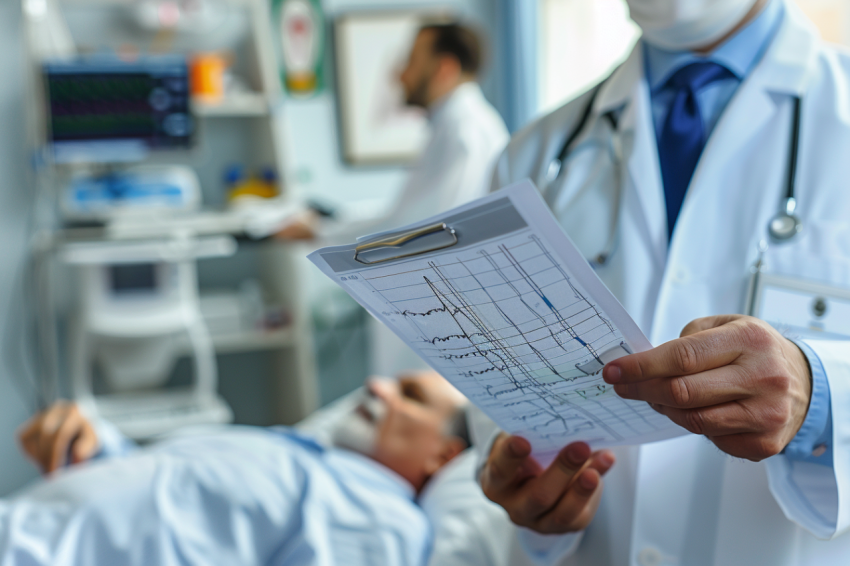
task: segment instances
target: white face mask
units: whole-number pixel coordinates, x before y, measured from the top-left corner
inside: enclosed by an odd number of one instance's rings
[[[643,29],[643,37],[646,42],[663,49],[678,51],[703,47],[718,41],[735,28],[752,8],[758,0],[626,0],[629,7],[631,18]]]
[[[364,394],[364,398],[357,408],[341,419],[336,425],[332,433],[332,441],[335,446],[348,449],[369,456],[373,454],[376,448],[378,428],[386,413],[386,406],[380,399]]]

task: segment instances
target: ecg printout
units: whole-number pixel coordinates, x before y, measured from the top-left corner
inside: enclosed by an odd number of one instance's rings
[[[456,230],[459,242],[454,246],[416,256],[366,266],[354,260],[354,245],[326,248],[312,253],[310,259],[420,355],[506,431],[528,438],[540,463],[550,460],[558,450],[573,440],[583,440],[595,447],[645,443],[681,435],[683,430],[642,402],[622,400],[600,376],[604,364],[629,353],[650,349],[649,342],[560,228],[535,188],[528,180],[413,226],[418,228],[441,220]]]

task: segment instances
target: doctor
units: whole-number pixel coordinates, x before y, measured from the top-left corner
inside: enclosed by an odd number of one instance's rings
[[[629,58],[601,85],[516,134],[498,164],[494,184],[497,188],[528,176],[537,182],[558,220],[657,348],[609,363],[602,375],[625,398],[643,400],[693,434],[656,444],[595,452],[581,442],[566,447],[546,471],[529,458],[529,444],[501,433],[488,448],[479,478],[486,495],[504,507],[521,529],[526,551],[541,563],[612,565],[845,565],[850,556],[850,341],[788,340],[762,321],[730,313],[743,313],[751,269],[759,257],[759,242],[772,242],[761,258],[767,272],[837,287],[850,287],[850,195],[846,165],[850,147],[850,58],[825,45],[793,3],[785,0],[628,0],[632,17],[645,32]]]
[[[472,28],[456,23],[424,25],[418,32],[406,63],[398,78],[403,89],[406,105],[427,111],[430,125],[430,137],[419,158],[412,168],[399,196],[386,213],[379,217],[359,220],[342,218],[320,221],[318,214],[312,213],[301,217],[284,228],[278,235],[285,239],[311,239],[315,237],[348,241],[356,237],[394,228],[434,215],[486,194],[489,187],[489,175],[496,160],[510,138],[503,119],[484,96],[477,81],[483,58],[481,40]]]

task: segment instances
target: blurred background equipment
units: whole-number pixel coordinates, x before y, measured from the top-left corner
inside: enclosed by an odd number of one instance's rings
[[[233,413],[217,392],[217,368],[213,344],[200,307],[195,261],[200,258],[232,255],[237,247],[231,237],[214,237],[197,240],[191,239],[156,242],[93,242],[65,245],[64,261],[77,267],[80,277],[78,311],[72,323],[70,360],[73,397],[84,406],[115,424],[124,433],[135,438],[149,438],[181,426],[230,421]],[[192,353],[194,375],[189,387],[165,388],[177,359],[187,349]],[[96,360],[103,374],[102,394],[96,394],[93,366]]]
[[[113,163],[136,162],[145,159],[151,150],[187,149],[191,147],[194,123],[189,111],[188,72],[185,59],[171,56],[146,58],[131,62],[112,57],[95,57],[45,63],[44,76],[49,119],[49,143],[54,163]]]
[[[128,3],[87,0],[46,0],[27,12],[29,65],[32,70],[32,144],[36,152],[37,228],[34,271],[39,294],[40,386],[42,405],[59,396],[70,396],[112,421],[127,435],[141,440],[189,424],[236,421],[260,424],[295,422],[318,407],[318,393],[309,314],[293,264],[300,252],[266,237],[296,207],[277,173],[284,169],[273,103],[281,96],[267,3],[263,0],[148,0]],[[222,175],[228,162],[240,163],[240,171],[251,172],[222,189]],[[227,361],[228,355],[240,355],[239,367]]]
[[[153,32],[172,31],[182,33],[201,35],[215,31],[221,24],[226,12],[222,7],[223,2],[219,0],[137,0],[135,4],[135,18],[141,28]]]
[[[194,121],[189,111],[189,88],[186,61],[178,57],[157,57],[128,63],[116,58],[100,57],[48,63],[44,65],[45,92],[49,130],[48,146],[52,162],[59,165],[72,164],[88,166],[74,170],[62,197],[63,212],[66,219],[83,221],[108,220],[116,216],[156,212],[191,211],[199,208],[201,197],[199,182],[193,168],[177,164],[142,165],[131,168],[124,164],[144,162],[152,151],[185,151],[191,148]]]
[[[196,53],[191,62],[191,92],[194,97],[209,104],[217,104],[225,97],[225,75],[228,64],[227,58],[219,53]]]
[[[285,87],[291,94],[300,96],[311,95],[321,88],[323,67],[322,60],[324,53],[324,23],[321,6],[318,0],[273,0],[275,23],[278,28],[280,55],[283,65],[283,79]]]

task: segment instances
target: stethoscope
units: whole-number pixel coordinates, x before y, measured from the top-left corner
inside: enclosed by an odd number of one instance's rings
[[[609,140],[609,149],[615,169],[615,181],[617,189],[612,228],[605,245],[601,251],[588,261],[595,270],[606,265],[614,253],[618,239],[618,218],[620,209],[623,178],[622,172],[624,160],[622,142],[618,126],[618,110],[612,110],[602,115],[612,131]],[[591,97],[577,125],[563,143],[556,157],[550,162],[546,177],[546,193],[552,193],[565,170],[565,166],[575,143],[589,123],[595,100],[602,85],[599,85]]]
[[[797,95],[794,99],[794,110],[789,161],[786,183],[786,191],[780,209],[770,222],[768,228],[768,233],[775,244],[789,241],[802,231],[803,225],[801,219],[796,214],[796,181],[801,130],[802,99]]]
[[[774,243],[786,243],[796,237],[802,230],[803,224],[796,212],[797,205],[796,194],[796,182],[801,130],[802,99],[797,95],[794,99],[794,110],[790,142],[789,163],[786,179],[786,188],[779,210],[769,221],[767,229],[770,240]],[[549,166],[546,177],[546,193],[552,192],[561,177],[574,144],[589,123],[594,103],[601,84],[591,97],[577,125],[563,143],[560,150]],[[618,187],[615,206],[618,214],[621,203],[623,156],[622,144],[616,111],[610,111],[602,116],[609,122],[611,129],[610,147],[616,172]],[[602,251],[588,261],[595,269],[606,265],[615,251],[618,232],[618,218],[614,218],[614,226]]]

